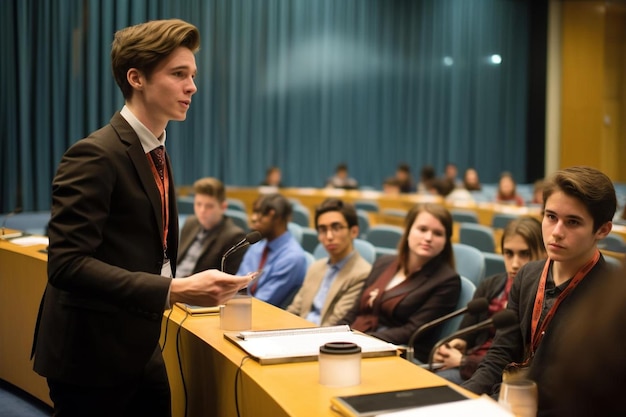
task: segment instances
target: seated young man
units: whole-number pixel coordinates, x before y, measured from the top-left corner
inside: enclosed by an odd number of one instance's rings
[[[194,184],[194,215],[189,217],[182,228],[178,252],[177,277],[185,277],[207,269],[221,269],[221,261],[223,254],[244,237],[246,233],[225,215],[227,204],[225,190],[223,183],[215,178],[208,177],[197,180]],[[224,264],[224,271],[230,273],[236,272],[245,252],[245,247],[229,255]]]
[[[581,299],[609,276],[610,268],[597,248],[597,242],[605,237],[611,230],[613,217],[617,204],[615,191],[611,180],[600,171],[587,167],[572,167],[555,172],[547,181],[544,190],[544,216],[542,222],[543,239],[548,259],[528,263],[517,273],[511,289],[507,309],[516,313],[519,319],[519,327],[498,331],[486,356],[474,374],[462,386],[476,393],[497,394],[502,379],[523,376],[536,381],[539,391],[538,416],[552,415],[553,399],[561,381],[546,378],[555,362],[560,341],[557,336],[568,321],[570,313]]]
[[[359,234],[358,220],[356,210],[352,205],[335,198],[328,198],[315,211],[315,226],[318,233],[318,239],[328,253],[329,257],[318,260],[309,267],[302,286],[286,310],[319,325],[326,326],[335,325],[353,305],[359,295],[365,280],[371,269],[371,265],[354,249],[353,241]]]
[[[265,238],[249,248],[245,254],[238,270],[246,273],[259,271],[259,277],[249,285],[248,292],[255,297],[269,303],[283,308],[287,306],[302,284],[306,272],[307,262],[303,249],[288,230],[288,223],[292,214],[292,205],[285,197],[279,194],[267,194],[259,197],[254,203],[251,218],[251,229],[259,232]]]

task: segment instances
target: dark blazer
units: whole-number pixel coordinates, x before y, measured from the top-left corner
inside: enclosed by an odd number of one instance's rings
[[[241,228],[235,225],[231,219],[225,216],[224,219],[211,230],[203,243],[202,252],[193,270],[193,274],[208,269],[220,269],[222,256],[229,249],[244,238],[246,234]],[[196,237],[201,227],[200,223],[195,216],[189,216],[183,225],[180,240],[178,255],[178,261],[182,260]],[[224,271],[232,274],[236,273],[247,248],[242,248],[232,253],[225,259]]]
[[[52,208],[49,226],[48,283],[42,302],[35,338],[35,371],[46,377],[73,384],[109,385],[139,375],[157,347],[163,312],[165,308],[171,279],[160,276],[164,252],[160,195],[150,165],[135,132],[120,114],[116,112],[110,123],[69,148],[62,159],[52,185]],[[170,219],[167,243],[167,254],[175,270],[178,239],[178,217],[172,170],[167,160],[170,181],[169,206]]]
[[[395,307],[391,316],[384,315],[382,311],[379,317],[379,329],[368,333],[374,336],[386,341],[396,344],[407,344],[412,333],[422,325],[454,310],[459,298],[461,286],[459,276],[455,270],[448,265],[436,259],[427,264],[421,271],[412,274],[402,283],[388,291],[383,292],[383,299],[403,294],[403,298]],[[339,323],[352,325],[358,315],[362,313],[360,308],[363,292],[374,283],[391,263],[397,261],[397,255],[385,255],[376,260],[368,277],[365,282],[361,295],[353,307]],[[437,341],[440,333],[435,329],[424,334],[415,344],[415,357],[423,362],[427,361],[430,350]]]
[[[480,394],[484,393],[497,395],[502,378],[502,373],[507,364],[514,362],[523,362],[525,350],[531,343],[531,324],[534,301],[545,260],[527,263],[516,275],[509,297],[507,309],[514,311],[519,318],[520,326],[498,331],[487,354],[472,377],[464,383],[463,387]],[[610,268],[602,256],[597,264],[559,306],[533,359],[528,376],[537,383],[539,391],[539,415],[551,415],[551,391],[558,388],[559,381],[551,381],[544,378],[555,359],[555,355],[559,341],[555,336],[562,330],[573,307],[594,287],[603,281],[609,274]]]

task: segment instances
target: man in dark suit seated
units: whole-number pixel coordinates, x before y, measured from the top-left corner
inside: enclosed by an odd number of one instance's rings
[[[187,219],[182,229],[178,254],[177,277],[185,277],[207,269],[221,269],[221,260],[224,253],[235,244],[245,237],[245,232],[239,227],[234,224],[232,220],[225,215],[227,204],[224,185],[221,181],[215,178],[208,177],[197,180],[194,184],[194,214]],[[242,248],[229,255],[224,264],[224,271],[230,273],[236,273],[246,248]]]

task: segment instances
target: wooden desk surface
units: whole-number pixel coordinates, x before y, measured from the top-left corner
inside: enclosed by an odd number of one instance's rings
[[[318,362],[309,362],[267,365],[261,365],[253,359],[245,359],[245,352],[223,337],[223,331],[219,329],[219,316],[187,317],[183,324],[178,346],[183,352],[183,370],[187,387],[188,415],[235,416],[236,412],[234,387],[237,370],[243,360],[238,385],[238,405],[241,416],[338,416],[330,407],[330,400],[333,396],[348,395],[433,386],[448,384],[445,380],[399,357],[366,358],[362,360],[361,375],[361,384],[352,387],[330,388],[319,384]],[[175,306],[169,322],[169,335],[164,352],[172,389],[174,417],[182,417],[184,412],[184,398],[175,346],[178,324],[186,316],[182,310]],[[253,330],[301,327],[310,327],[311,323],[268,304],[253,299]]]
[[[0,240],[0,378],[18,387],[44,402],[51,405],[46,380],[33,371],[30,355],[36,319],[41,298],[47,282],[47,255],[40,252],[46,245],[20,246],[5,240]],[[7,230],[7,233],[15,232]]]

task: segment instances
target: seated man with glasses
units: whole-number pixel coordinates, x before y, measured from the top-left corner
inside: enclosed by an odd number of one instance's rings
[[[244,256],[239,267],[239,271],[253,272],[259,271],[258,277],[248,287],[249,294],[266,302],[282,308],[287,306],[302,284],[307,269],[307,259],[301,246],[288,230],[288,223],[292,214],[292,205],[286,198],[279,194],[267,194],[259,197],[253,204],[253,212],[250,218],[250,228],[260,233],[265,238],[258,243],[249,247]]]
[[[354,249],[353,240],[359,233],[357,213],[353,206],[335,198],[326,199],[315,211],[315,225],[318,232],[318,239],[326,250],[329,256],[313,263],[308,270],[303,284],[287,311],[300,316],[314,323],[324,326],[335,325],[354,304],[371,269],[371,265]]]

